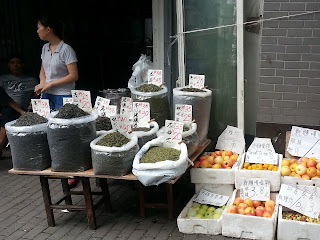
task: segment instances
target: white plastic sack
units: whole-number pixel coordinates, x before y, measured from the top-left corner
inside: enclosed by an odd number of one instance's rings
[[[133,88],[142,83],[147,83],[147,77],[148,69],[151,69],[152,67],[152,62],[150,61],[150,57],[147,56],[142,54],[139,59],[133,66],[132,68],[133,72],[131,77],[128,82],[128,88]]]
[[[144,144],[153,139],[157,138],[157,133],[159,130],[159,126],[157,122],[153,121],[151,123],[150,121],[150,126],[151,130],[149,131],[133,131],[132,134],[138,137],[138,144],[140,148],[142,148]]]
[[[155,146],[163,146],[164,138],[160,137],[146,143],[140,150],[136,155],[133,162],[133,167],[132,171],[139,181],[145,186],[158,185],[167,181],[175,178],[185,172],[188,166],[188,156],[186,144],[182,143],[176,149],[181,151],[180,155],[179,160],[175,161],[167,160],[159,162],[153,163],[140,163],[141,157],[148,151],[150,147]]]

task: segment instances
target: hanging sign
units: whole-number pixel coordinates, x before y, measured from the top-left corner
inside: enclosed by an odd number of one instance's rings
[[[243,181],[240,187],[240,197],[243,199],[250,198],[251,200],[264,201],[270,200],[270,182],[268,179],[264,178],[249,178],[247,179],[243,179]]]
[[[46,118],[49,116],[50,112],[49,100],[47,99],[31,99],[32,108],[33,112],[38,114],[39,115]]]
[[[162,70],[158,70],[150,69],[149,68],[148,73],[147,77],[148,81],[149,84],[153,84],[159,86],[163,83],[162,76]]]
[[[173,147],[177,146],[180,141],[182,140],[183,124],[183,123],[171,120],[166,120],[165,123],[164,142],[163,146],[166,147]]]
[[[133,102],[133,123],[132,127],[134,128],[141,127],[150,127],[149,120],[150,122],[150,106],[149,102]]]
[[[194,201],[199,203],[202,204],[208,204],[216,206],[222,206],[226,204],[229,199],[229,196],[221,195],[213,193],[203,189],[201,189],[198,195],[194,200]]]
[[[92,109],[91,98],[91,96],[90,91],[78,90],[71,90],[72,97],[73,101],[73,104],[77,105],[79,108],[85,111],[90,113]]]
[[[188,123],[192,122],[192,105],[176,104],[175,107],[175,121],[186,123]]]
[[[206,75],[199,75],[193,74],[189,74],[189,87],[193,88],[202,89],[204,88],[205,76]]]

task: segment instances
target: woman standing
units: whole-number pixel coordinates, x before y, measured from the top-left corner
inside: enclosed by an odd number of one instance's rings
[[[40,39],[48,42],[43,46],[41,55],[42,63],[39,77],[41,82],[35,87],[35,93],[40,94],[42,99],[49,99],[50,109],[52,110],[56,110],[63,105],[63,97],[71,97],[71,90],[75,89],[75,83],[78,79],[77,59],[76,54],[72,47],[63,41],[63,23],[56,19],[46,16],[39,19],[37,26],[38,27],[37,32]]]

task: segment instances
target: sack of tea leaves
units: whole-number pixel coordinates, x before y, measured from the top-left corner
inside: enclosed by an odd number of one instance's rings
[[[50,113],[47,132],[48,140],[52,162],[51,171],[80,172],[91,168],[92,164],[91,159],[91,155],[90,142],[96,138],[96,130],[95,119],[98,117],[94,111],[90,115],[75,105],[71,104],[66,104],[57,111]]]
[[[99,136],[103,134],[112,129],[112,126],[111,121],[109,117],[104,117],[98,116],[98,118],[96,120],[96,126],[97,136]]]
[[[199,143],[199,138],[197,132],[197,124],[195,123],[190,124],[192,125],[186,124],[184,124],[182,136],[182,138],[187,147],[188,151],[188,156],[190,156],[197,150]],[[157,133],[157,137],[164,135],[164,127],[162,127]]]
[[[186,144],[182,143],[176,148],[163,148],[164,137],[159,137],[148,142],[144,145],[136,155],[133,162],[133,166],[132,171],[139,181],[145,186],[158,185],[179,176],[185,172],[187,168],[188,164],[188,156]]]
[[[170,119],[170,110],[168,98],[168,90],[166,86],[162,86],[160,87],[156,85],[143,83],[133,88],[131,88],[131,97],[134,103],[135,102],[149,102],[150,106],[150,117],[155,119],[159,125],[160,126],[164,126],[165,122],[166,119]]]
[[[132,134],[136,135],[138,138],[138,144],[140,148],[143,147],[144,144],[153,139],[157,138],[157,136],[156,134],[159,130],[159,126],[157,122],[153,121],[148,124],[150,124],[150,128],[132,128]]]
[[[192,105],[192,115],[195,120],[197,124],[197,131],[199,138],[199,145],[203,145],[207,140],[208,128],[209,130],[210,113],[212,98],[212,91],[208,89],[200,89],[185,87],[178,87],[173,89],[173,107],[177,104],[183,104]],[[173,112],[173,116],[175,116],[175,112]]]
[[[47,139],[47,119],[41,116],[36,113],[27,112],[22,115],[16,120],[6,123],[5,127],[11,150],[13,166],[14,169],[19,170],[43,170],[50,167],[51,163],[50,152]]]
[[[102,135],[95,139],[90,143],[92,157],[93,171],[94,175],[105,175],[122,176],[127,174],[131,172],[132,168],[132,164],[134,157],[139,150],[138,140],[136,135],[120,133],[114,130],[109,130],[106,134]]]

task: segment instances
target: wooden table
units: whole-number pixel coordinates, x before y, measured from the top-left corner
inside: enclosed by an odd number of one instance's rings
[[[7,172],[14,174],[40,176],[40,181],[43,194],[43,198],[49,227],[55,225],[53,209],[84,210],[86,211],[88,223],[90,229],[96,229],[95,209],[101,205],[104,204],[107,210],[111,210],[111,204],[108,186],[107,179],[113,179],[137,181],[136,176],[131,173],[124,176],[100,175],[95,175],[91,169],[81,172],[53,172],[50,168],[40,171],[32,171],[11,169]],[[139,189],[140,211],[140,216],[145,217],[145,208],[168,208],[168,216],[171,220],[173,217],[173,191],[172,186],[183,176],[181,175],[164,183],[166,184],[167,203],[147,203],[145,200],[144,185],[138,181]],[[61,182],[64,196],[60,200],[53,204],[52,204],[49,186],[49,179],[61,179]],[[67,183],[68,178],[74,178],[79,180],[82,184],[83,191],[75,191],[71,190]],[[211,140],[208,140],[203,146],[199,146],[196,152],[189,157],[192,162],[200,155],[209,144]],[[92,192],[90,185],[90,178],[95,178],[99,179],[99,183],[101,190],[100,192]],[[72,202],[71,195],[84,195],[85,205],[73,205]],[[95,204],[93,204],[92,195],[100,195],[103,197]],[[65,205],[59,205],[64,201],[65,201]]]

